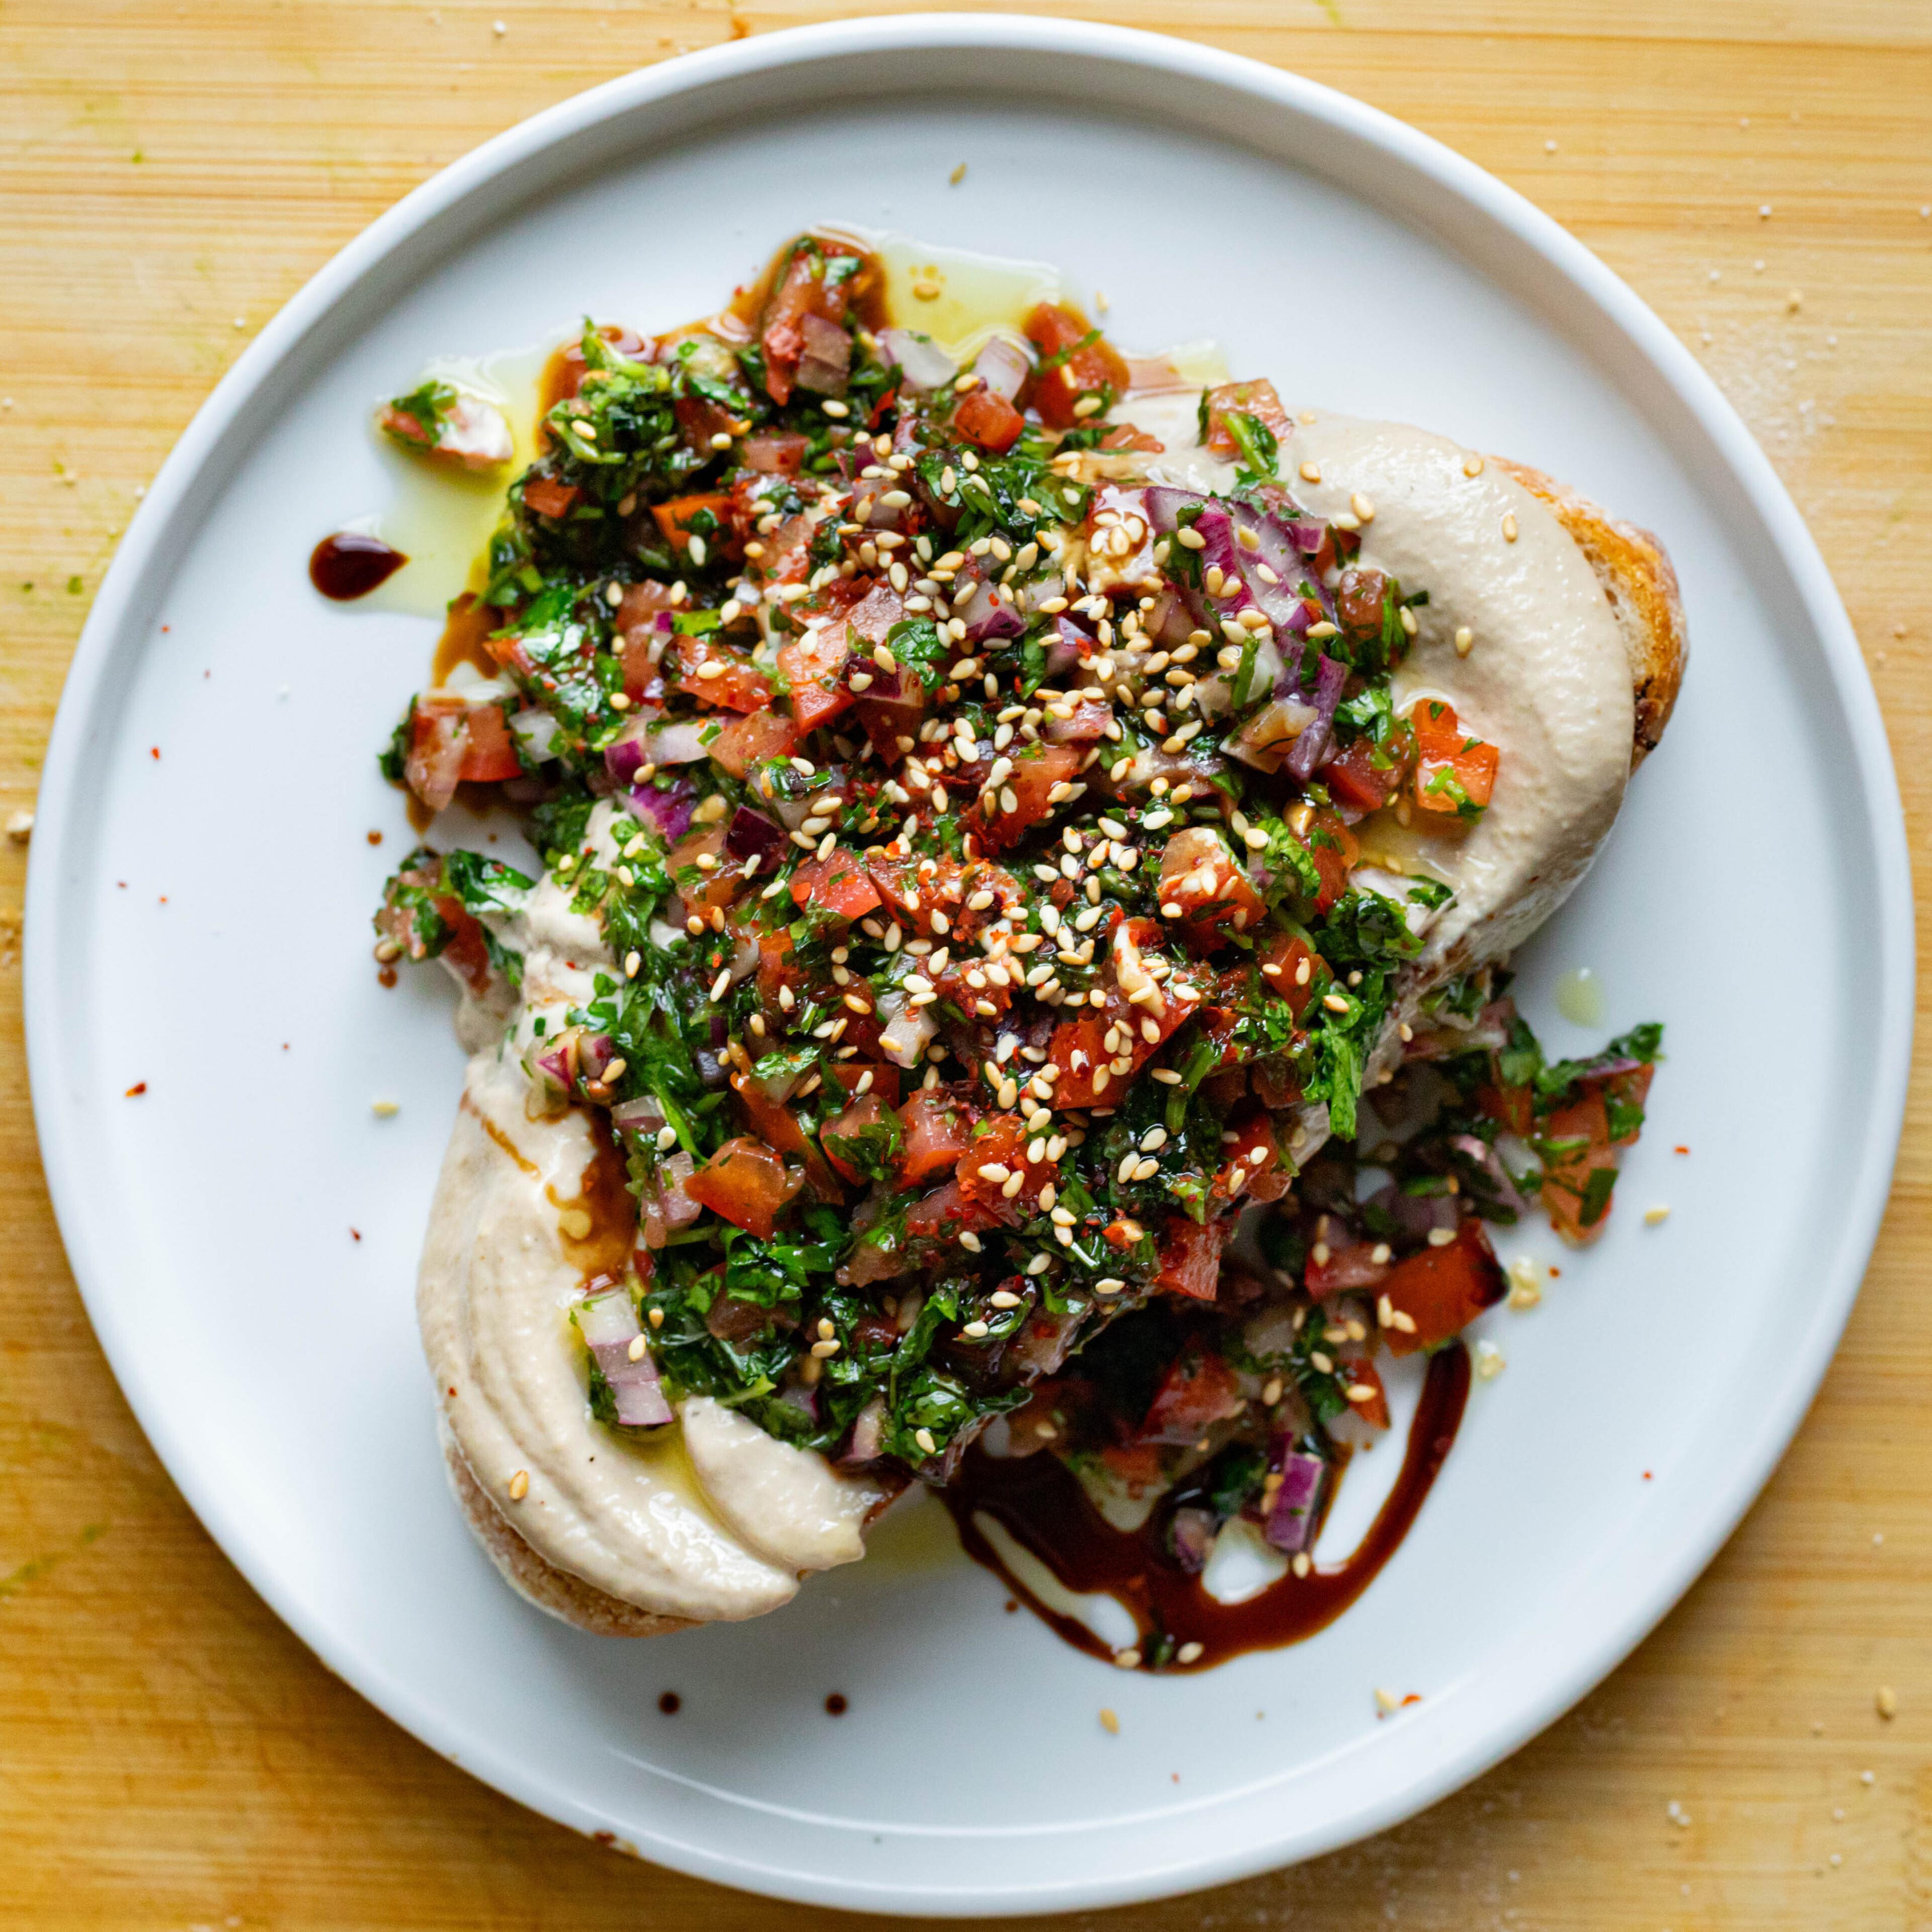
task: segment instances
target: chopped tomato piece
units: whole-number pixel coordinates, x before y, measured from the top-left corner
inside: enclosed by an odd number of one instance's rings
[[[808,439],[796,432],[766,430],[747,437],[741,446],[740,458],[748,468],[763,473],[792,475],[800,470],[809,448]]]
[[[758,1138],[784,1156],[797,1157],[804,1164],[805,1178],[820,1198],[836,1203],[844,1198],[837,1180],[816,1144],[788,1106],[770,1099],[755,1082],[734,1074],[730,1081],[741,1110]]]
[[[1600,1093],[1604,1099],[1611,1144],[1618,1147],[1634,1144],[1642,1126],[1642,1113],[1654,1071],[1654,1066],[1645,1063],[1618,1072],[1586,1076],[1582,1084],[1587,1090]]]
[[[1318,980],[1324,970],[1323,964],[1305,940],[1298,935],[1277,932],[1259,956],[1258,964],[1263,984],[1270,993],[1288,1000],[1298,1020],[1314,998]]]
[[[732,519],[733,498],[727,493],[699,493],[674,499],[652,506],[652,515],[666,542],[676,554],[688,551],[694,534],[703,535],[707,550],[712,554],[736,554],[736,541]],[[700,526],[694,532],[692,526],[695,522]],[[701,520],[709,517],[709,527]]]
[[[1263,902],[1216,829],[1198,825],[1176,832],[1168,839],[1162,855],[1158,898],[1163,918],[1179,920],[1190,928],[1187,937],[1196,944],[1212,944],[1217,928],[1225,924],[1238,933],[1259,920],[1264,910]]]
[[[1159,1242],[1160,1270],[1157,1287],[1197,1300],[1213,1301],[1218,1294],[1222,1249],[1233,1224],[1226,1219],[1198,1224],[1184,1214],[1169,1215]]]
[[[705,1165],[683,1183],[686,1196],[760,1238],[770,1240],[774,1234],[777,1215],[800,1190],[802,1178],[790,1172],[783,1160],[761,1141],[744,1136],[725,1142]]]
[[[1338,1363],[1337,1373],[1348,1394],[1352,1411],[1370,1426],[1378,1429],[1388,1429],[1391,1421],[1384,1386],[1376,1365],[1366,1358],[1358,1357],[1345,1359]]]
[[[680,638],[676,641],[673,686],[692,694],[700,704],[745,713],[761,711],[772,704],[775,694],[769,679],[742,653],[724,645],[713,635]],[[664,662],[668,670],[674,660],[668,651]]]
[[[1010,402],[983,388],[974,389],[960,398],[953,413],[952,426],[966,439],[994,453],[1004,453],[1017,441],[1024,428],[1024,418]]]
[[[777,665],[790,685],[793,713],[801,732],[808,732],[844,712],[854,701],[853,694],[842,683],[840,675],[851,654],[850,647],[833,626],[814,628],[799,640],[782,646],[777,653]]]
[[[1340,802],[1366,812],[1384,806],[1401,786],[1404,774],[1402,762],[1384,752],[1384,765],[1377,766],[1376,747],[1366,736],[1358,739],[1343,752],[1322,767],[1318,775]]]
[[[905,1226],[910,1238],[955,1237],[959,1231],[983,1229],[996,1225],[999,1216],[982,1201],[967,1197],[957,1180],[949,1180],[913,1204],[907,1212]]]
[[[1054,1088],[1055,1106],[1078,1108],[1092,1105],[1115,1082],[1109,1069],[1110,1058],[1102,1042],[1111,1022],[1094,1013],[1057,1026],[1049,1046],[1049,1062],[1060,1070]]]
[[[1129,1444],[1108,1444],[1098,1451],[1100,1460],[1113,1476],[1124,1484],[1134,1494],[1161,1482],[1164,1472],[1160,1445],[1151,1442]]]
[[[971,1144],[974,1116],[967,1106],[952,1096],[936,1090],[916,1092],[898,1111],[904,1138],[898,1172],[898,1184],[903,1189],[920,1185],[942,1172],[954,1169]]]
[[[562,484],[552,478],[539,477],[530,479],[523,485],[523,500],[526,508],[547,518],[556,519],[564,517],[576,503],[581,493],[576,486]]]
[[[856,1099],[839,1114],[822,1126],[818,1138],[826,1159],[844,1180],[856,1186],[862,1184],[866,1177],[838,1149],[838,1142],[859,1140],[886,1118],[890,1111],[881,1095],[871,1092]]]
[[[860,1082],[868,1072],[873,1078],[866,1091],[878,1094],[887,1106],[897,1108],[900,1097],[901,1069],[888,1062],[854,1061],[840,1063],[832,1069],[834,1079],[850,1094],[856,1095]]]
[[[1528,1139],[1534,1131],[1531,1090],[1527,1085],[1502,1087],[1486,1085],[1478,1089],[1476,1096],[1478,1108],[1488,1118],[1522,1138]]]
[[[1138,1441],[1183,1447],[1193,1445],[1213,1424],[1236,1415],[1244,1405],[1237,1375],[1222,1356],[1213,1351],[1198,1354],[1186,1351],[1169,1366],[1154,1397],[1138,1433]]]
[[[1057,1166],[1043,1158],[1036,1162],[1028,1157],[1028,1148],[1034,1139],[1018,1115],[1002,1112],[992,1115],[974,1132],[956,1165],[956,1177],[962,1196],[998,1213],[1011,1204],[1022,1211],[1032,1211],[1040,1188],[1058,1178]],[[1012,1174],[1021,1176],[1019,1184],[1007,1192]]]
[[[759,334],[766,363],[765,388],[774,400],[782,406],[790,397],[805,346],[804,318],[809,314],[842,326],[862,268],[855,273],[848,261],[835,270],[832,266],[856,251],[835,241],[813,237],[794,243],[766,298],[759,322]]]
[[[689,834],[668,851],[665,868],[680,898],[686,916],[706,916],[713,908],[729,906],[742,881],[739,869],[724,858],[726,832],[722,826],[714,826]],[[708,866],[700,862],[706,860],[714,862]]]
[[[1041,364],[1033,378],[1030,400],[1044,422],[1052,427],[1066,429],[1082,420],[1076,406],[1085,398],[1123,395],[1130,385],[1130,374],[1125,361],[1077,310],[1049,302],[1039,305],[1025,318],[1022,332],[1040,351]]]
[[[790,882],[790,892],[796,903],[802,907],[810,904],[824,908],[836,918],[848,921],[863,916],[883,903],[858,854],[839,846],[824,861],[811,860],[800,867]]]
[[[752,763],[767,758],[790,756],[802,735],[795,720],[772,710],[755,710],[724,724],[707,746],[712,760],[734,777],[744,779]]]
[[[1347,826],[1332,811],[1318,811],[1304,841],[1316,866],[1321,883],[1316,910],[1323,913],[1332,908],[1347,892],[1348,878],[1359,856],[1360,845]]]
[[[986,844],[994,850],[1003,850],[1018,842],[1029,826],[1048,815],[1064,798],[1054,800],[1055,788],[1070,786],[1080,769],[1083,754],[1070,746],[1040,745],[1027,748],[1012,760],[1012,770],[992,799],[975,802],[972,818]]]
[[[1498,748],[1466,733],[1460,726],[1454,707],[1441,700],[1423,699],[1412,707],[1408,718],[1415,736],[1418,754],[1413,789],[1417,806],[1430,812],[1474,818],[1489,804],[1499,764]]]
[[[1588,1242],[1600,1233],[1608,1216],[1617,1163],[1602,1093],[1592,1090],[1576,1102],[1555,1109],[1538,1123],[1538,1138],[1546,1143],[1574,1143],[1546,1156],[1540,1198],[1558,1232],[1574,1243]]]
[[[712,454],[712,439],[717,434],[730,436],[739,434],[745,425],[730,411],[706,398],[691,395],[679,399],[674,406],[674,412],[688,447],[709,458]]]
[[[1094,447],[1106,452],[1127,451],[1151,454],[1164,453],[1166,446],[1150,434],[1130,424],[1120,424],[1109,429]]]
[[[410,715],[410,742],[404,769],[405,780],[410,790],[432,812],[439,812],[451,802],[460,777],[467,748],[467,707],[458,700],[418,700]]]
[[[1232,1125],[1236,1139],[1222,1142],[1226,1164],[1216,1177],[1212,1191],[1217,1199],[1232,1200],[1245,1192],[1261,1200],[1277,1198],[1286,1189],[1288,1178],[1282,1167],[1273,1124],[1265,1112],[1250,1112]]]
[[[1203,446],[1208,453],[1222,461],[1234,462],[1244,455],[1240,445],[1228,428],[1228,417],[1237,413],[1249,415],[1268,428],[1281,444],[1286,442],[1292,433],[1292,424],[1272,383],[1264,379],[1225,383],[1208,391],[1206,398],[1208,428]]]
[[[1414,1324],[1412,1330],[1400,1324],[1384,1328],[1383,1338],[1394,1354],[1402,1355],[1439,1346],[1458,1334],[1478,1314],[1503,1298],[1503,1274],[1480,1222],[1470,1217],[1460,1222],[1454,1240],[1444,1246],[1426,1247],[1395,1264],[1381,1285],[1380,1296]]]
[[[502,706],[492,704],[470,706],[466,716],[464,749],[459,776],[463,782],[498,782],[522,776],[523,767]]]
[[[1372,1240],[1329,1240],[1321,1239],[1318,1232],[1304,1267],[1304,1282],[1310,1294],[1318,1300],[1346,1289],[1376,1286],[1387,1279],[1393,1264],[1386,1245]]]

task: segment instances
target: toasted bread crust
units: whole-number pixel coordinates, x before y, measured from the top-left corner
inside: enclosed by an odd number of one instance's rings
[[[520,1534],[476,1479],[446,1424],[439,1430],[451,1488],[473,1533],[504,1578],[518,1593],[542,1610],[595,1636],[647,1637],[690,1628],[690,1621],[651,1612],[622,1600],[546,1560]]]
[[[1660,542],[1650,532],[1617,519],[1544,472],[1503,458],[1489,459],[1547,507],[1571,536],[1598,578],[1624,637],[1630,662],[1635,704],[1632,770],[1659,742],[1676,701],[1689,652],[1686,627],[1676,575]]]

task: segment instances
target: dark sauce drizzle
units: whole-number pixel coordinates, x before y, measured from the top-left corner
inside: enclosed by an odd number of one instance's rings
[[[312,552],[308,569],[312,584],[321,594],[333,601],[348,602],[370,593],[409,561],[407,556],[375,535],[344,530],[324,538]]]
[[[968,1553],[994,1573],[1066,1641],[1111,1663],[1116,1653],[1081,1621],[1048,1609],[1008,1569],[973,1518],[981,1511],[997,1522],[1073,1592],[1110,1594],[1136,1618],[1144,1669],[1203,1670],[1245,1652],[1278,1647],[1309,1637],[1339,1616],[1368,1586],[1406,1534],[1453,1444],[1469,1390],[1469,1357],[1459,1340],[1432,1356],[1396,1484],[1360,1545],[1344,1564],[1298,1577],[1291,1574],[1242,1604],[1220,1604],[1158,1544],[1151,1532],[1123,1532],[1106,1523],[1070,1470],[1049,1454],[1001,1460],[974,1448],[941,1494]],[[1185,1666],[1174,1660],[1179,1648],[1192,1642],[1203,1647]]]

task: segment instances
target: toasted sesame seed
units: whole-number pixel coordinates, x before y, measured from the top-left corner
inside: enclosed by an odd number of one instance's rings
[[[1651,1208],[1646,1210],[1643,1218],[1646,1226],[1654,1226],[1660,1225],[1667,1220],[1672,1210],[1667,1206],[1659,1204]]]
[[[1484,458],[1480,455],[1472,454],[1466,457],[1462,465],[1463,472],[1466,477],[1473,478],[1482,474],[1485,467]]]
[[[1102,1707],[1099,1712],[1099,1720],[1102,1728],[1111,1735],[1118,1735],[1120,1728],[1117,1714],[1110,1708]]]
[[[521,1502],[527,1495],[530,1486],[530,1477],[526,1469],[519,1468],[514,1474],[508,1486],[508,1494],[512,1502]]]

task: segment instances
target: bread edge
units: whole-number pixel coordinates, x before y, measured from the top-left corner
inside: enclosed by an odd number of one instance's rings
[[[1688,633],[1676,574],[1659,539],[1646,530],[1614,518],[1597,505],[1539,470],[1502,458],[1490,459],[1549,509],[1578,546],[1599,580],[1625,642],[1631,670],[1635,707],[1632,770],[1658,745],[1675,706],[1688,658]]]
[[[652,1612],[623,1600],[548,1562],[519,1533],[475,1476],[446,1422],[439,1418],[439,1432],[449,1486],[473,1534],[506,1582],[524,1599],[566,1623],[596,1636],[641,1638],[667,1634],[693,1626],[691,1620]]]

